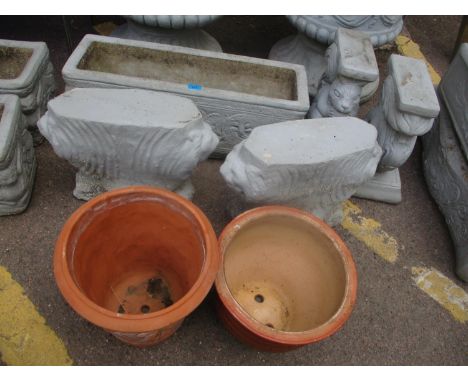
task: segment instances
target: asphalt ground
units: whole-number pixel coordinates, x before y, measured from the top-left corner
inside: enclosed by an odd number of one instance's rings
[[[52,258],[56,238],[69,215],[83,203],[72,196],[75,170],[68,162],[57,157],[47,142],[36,148],[38,170],[30,206],[23,214],[0,218],[0,265],[24,288],[24,292],[53,334],[61,340],[68,355],[75,365],[468,365],[468,303],[461,308],[450,304],[452,297],[435,299],[442,294],[455,290],[464,302],[468,286],[455,277],[453,248],[443,217],[428,192],[422,172],[421,147],[419,139],[413,154],[400,170],[402,185],[403,201],[398,206],[353,198],[347,223],[335,228],[349,247],[356,262],[359,280],[357,301],[352,315],[340,331],[324,341],[289,352],[280,354],[259,352],[240,343],[226,331],[216,316],[213,289],[206,299],[184,322],[178,331],[166,341],[153,347],[141,349],[128,346],[78,316],[63,300],[55,284],[52,269]],[[225,52],[265,58],[271,46],[279,39],[296,32],[282,16],[226,16],[206,28],[220,43]],[[47,42],[55,68],[59,95],[64,89],[59,73],[69,54],[61,17],[0,17],[0,38]],[[406,29],[438,72],[443,75],[449,64],[461,17],[455,16],[410,16],[405,19]],[[199,165],[192,177],[196,191],[193,201],[209,216],[217,235],[230,220],[224,209],[230,195],[218,171],[222,161],[209,160]],[[110,20],[121,22],[119,18],[69,17],[72,41],[75,46],[85,33],[95,33],[91,24]],[[447,277],[439,280],[442,287],[427,291],[415,282],[422,269]],[[386,61],[396,47],[392,46],[376,52],[382,80],[386,73]],[[378,100],[378,93],[359,110],[362,117]],[[39,342],[41,352],[50,352],[50,341]],[[0,317],[0,353],[2,336],[2,317]],[[28,335],[29,326],[25,324],[23,336]],[[13,364],[3,355],[3,364]]]

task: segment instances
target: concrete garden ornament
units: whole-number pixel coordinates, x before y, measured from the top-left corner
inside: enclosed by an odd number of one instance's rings
[[[434,119],[439,113],[440,108],[434,88],[424,61],[397,55],[391,55],[389,62],[389,74],[384,82],[382,96],[379,105],[370,112],[366,119],[378,129],[378,142],[384,151],[378,167],[378,172],[374,178],[358,190],[356,196],[392,203],[399,203],[401,199],[401,186],[398,168],[407,161],[413,150],[417,137],[425,134],[431,129]]]
[[[53,67],[50,61],[47,45],[43,42],[16,41],[10,40],[0,40],[0,94],[16,94],[20,99],[22,111],[26,118],[26,123],[28,128],[33,135],[35,145],[39,144],[43,139],[39,134],[37,130],[36,124],[40,117],[45,113],[48,101],[52,95],[55,89],[55,85],[53,73]]]
[[[348,116],[355,117],[358,112],[362,89],[367,84],[378,81],[379,75],[377,63],[370,39],[365,33],[340,28],[337,32],[335,41],[327,50],[325,55],[327,59],[327,68],[321,80],[318,92],[308,114],[308,118],[318,118]]]
[[[218,139],[207,123],[203,122],[201,113],[190,100],[168,94],[135,89],[74,89],[50,101],[48,106],[49,110],[39,122],[40,131],[49,141],[58,155],[66,159],[78,169],[74,196],[80,199],[88,200],[105,191],[132,185],[148,185],[166,188],[191,199],[194,190],[190,180],[192,170],[201,161],[206,159],[217,145]]]
[[[23,212],[27,207],[29,203],[32,191],[36,169],[36,162],[31,134],[30,134],[26,128],[25,118],[21,111],[21,106],[19,98],[15,95],[0,95],[0,215],[8,215]]]
[[[432,130],[423,137],[423,161],[425,178],[430,192],[444,216],[455,247],[456,263],[456,272],[459,278],[468,283],[468,110],[468,44],[464,43],[460,48],[439,86],[438,92],[441,108],[440,116],[436,121]]]
[[[222,48],[216,39],[200,28],[215,20],[221,16],[205,15],[130,15],[126,17],[128,22],[117,28],[111,35],[114,37],[153,42],[172,45],[183,46],[192,48],[222,52]]]
[[[341,117],[285,122],[256,128],[246,140],[236,146],[226,159],[220,170],[229,187],[236,193],[228,207],[232,215],[236,215],[243,210],[262,205],[278,204],[299,208],[310,212],[332,225],[340,223],[342,219],[342,202],[354,194],[357,188],[373,176],[382,152],[377,142],[377,131],[373,126],[359,119],[350,117]]]
[[[299,34],[282,39],[274,45],[269,54],[270,59],[304,65],[307,72],[309,92],[311,96],[316,96],[321,79],[327,67],[327,61],[325,54],[328,45],[332,44],[336,39],[336,33],[339,28],[358,30],[366,34],[374,47],[378,47],[394,40],[403,27],[402,16],[368,15],[336,16],[289,15],[288,19],[298,30]],[[378,80],[365,86],[361,95],[361,101],[367,101],[377,89]]]
[[[79,87],[138,88],[173,93],[190,99],[197,105],[204,119],[218,136],[220,141],[213,155],[223,158],[238,143],[245,139],[256,126],[289,120],[303,119],[309,108],[306,73],[302,66],[261,59],[152,43],[90,35],[86,35],[63,67],[63,75],[67,88]]]

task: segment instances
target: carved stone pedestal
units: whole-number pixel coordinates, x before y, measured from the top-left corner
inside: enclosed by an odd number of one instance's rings
[[[376,141],[377,133],[373,126],[357,118],[346,117],[293,121],[261,126],[255,129],[248,138],[236,146],[226,159],[220,170],[224,179],[236,195],[228,207],[232,216],[246,209],[264,205],[286,205],[309,211],[332,225],[340,224],[343,216],[342,202],[349,198],[359,186],[375,174],[376,167],[381,155],[381,150]]]
[[[218,143],[218,139],[209,125],[204,122],[201,114],[192,101],[184,98],[164,93],[133,89],[74,89],[50,101],[48,111],[38,123],[41,132],[50,142],[58,156],[66,159],[78,169],[74,196],[80,199],[88,200],[102,192],[132,185],[148,185],[165,188],[179,193],[186,198],[191,198],[194,191],[189,179],[195,166],[210,155]]]
[[[350,30],[339,28],[336,34],[335,42],[329,46],[325,54],[327,61],[327,68],[321,80],[318,91],[307,117],[311,118],[342,117],[348,116],[352,117],[357,116],[361,96],[364,86],[373,82],[378,81],[379,73],[376,58],[369,37],[365,34],[359,31]]]
[[[31,197],[36,169],[36,160],[31,135],[26,128],[26,121],[24,116],[21,111],[21,106],[19,98],[15,95],[0,95],[0,216],[21,213],[27,208]]]
[[[383,153],[376,176],[371,182],[362,186],[354,196],[385,202],[396,203],[401,202],[401,184],[395,179],[395,175],[381,175],[387,172],[395,172],[408,159],[412,152],[418,136],[426,134],[432,127],[434,118],[439,114],[439,106],[433,85],[424,62],[416,59],[392,54],[389,61],[389,74],[384,83],[381,100],[378,106],[369,113],[366,119],[378,129],[378,143],[383,148]],[[382,182],[383,178],[389,180]]]
[[[360,30],[368,35],[373,46],[377,47],[393,41],[402,29],[403,23],[401,16],[325,16],[289,15],[288,19],[299,31],[299,35],[286,37],[274,45],[269,55],[270,59],[305,65],[308,78],[310,96],[316,96],[320,80],[326,69],[326,61],[324,54],[327,47],[335,41],[336,32],[338,28],[342,28]],[[361,96],[361,102],[367,101],[377,90],[378,80],[364,86]]]
[[[46,111],[48,101],[52,95],[55,89],[55,83],[53,73],[53,67],[50,61],[47,45],[43,42],[16,41],[10,40],[0,40],[0,94],[16,94],[20,99],[22,111],[26,119],[27,126],[33,137],[35,145],[41,143],[43,138],[39,133],[36,125],[38,120]]]
[[[445,75],[439,87],[439,98],[441,106],[441,112],[430,133],[423,137],[423,160],[424,172],[429,191],[438,205],[444,217],[454,244],[456,259],[456,272],[459,278],[468,283],[468,115],[467,111],[468,99],[468,43],[464,43],[461,47]]]
[[[121,38],[153,42],[164,44],[182,46],[191,48],[222,52],[222,48],[215,38],[200,28],[219,17],[206,15],[200,16],[195,15],[165,16],[161,15],[149,16],[133,16],[127,16],[127,23],[117,28],[113,32],[110,36]]]

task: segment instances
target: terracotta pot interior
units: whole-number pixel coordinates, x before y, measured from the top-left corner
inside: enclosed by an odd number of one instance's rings
[[[67,259],[70,271],[77,285],[88,298],[100,306],[114,313],[129,314],[146,314],[158,311],[170,306],[183,297],[196,282],[200,274],[205,257],[205,253],[201,228],[193,216],[176,202],[146,195],[127,195],[116,199],[106,200],[86,213],[75,226],[70,238],[68,252],[73,254]]]
[[[271,328],[288,332],[299,332],[311,330],[327,322],[339,309],[344,299],[346,284],[346,276],[343,259],[330,238],[313,226],[298,218],[277,215],[260,217],[245,224],[233,237],[224,254],[224,272],[227,285],[235,300],[251,318]]]
[[[293,70],[273,67],[265,65],[207,57],[182,53],[100,42],[93,42],[78,65],[78,69],[110,73],[182,84],[194,83],[207,88],[232,91],[287,100],[297,100],[296,75]]]
[[[23,70],[33,53],[32,49],[23,48],[7,47],[0,47],[0,79],[14,79],[20,76]]]

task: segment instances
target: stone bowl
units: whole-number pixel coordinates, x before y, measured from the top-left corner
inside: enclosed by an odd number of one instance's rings
[[[341,328],[349,317],[355,303],[357,287],[357,275],[355,265],[349,250],[334,230],[312,214],[296,209],[279,206],[268,206],[250,210],[238,216],[224,229],[218,240],[221,256],[221,267],[215,282],[218,299],[217,310],[221,320],[232,334],[242,341],[260,350],[277,352],[286,351],[321,340],[331,335]]]
[[[199,305],[208,293],[215,279],[219,264],[219,254],[214,231],[206,216],[191,202],[172,192],[151,187],[140,186],[119,189],[102,194],[86,203],[73,213],[64,226],[57,241],[54,258],[54,271],[57,284],[64,298],[80,316],[111,333],[124,342],[137,346],[149,346],[168,338],[180,325],[185,317]]]

